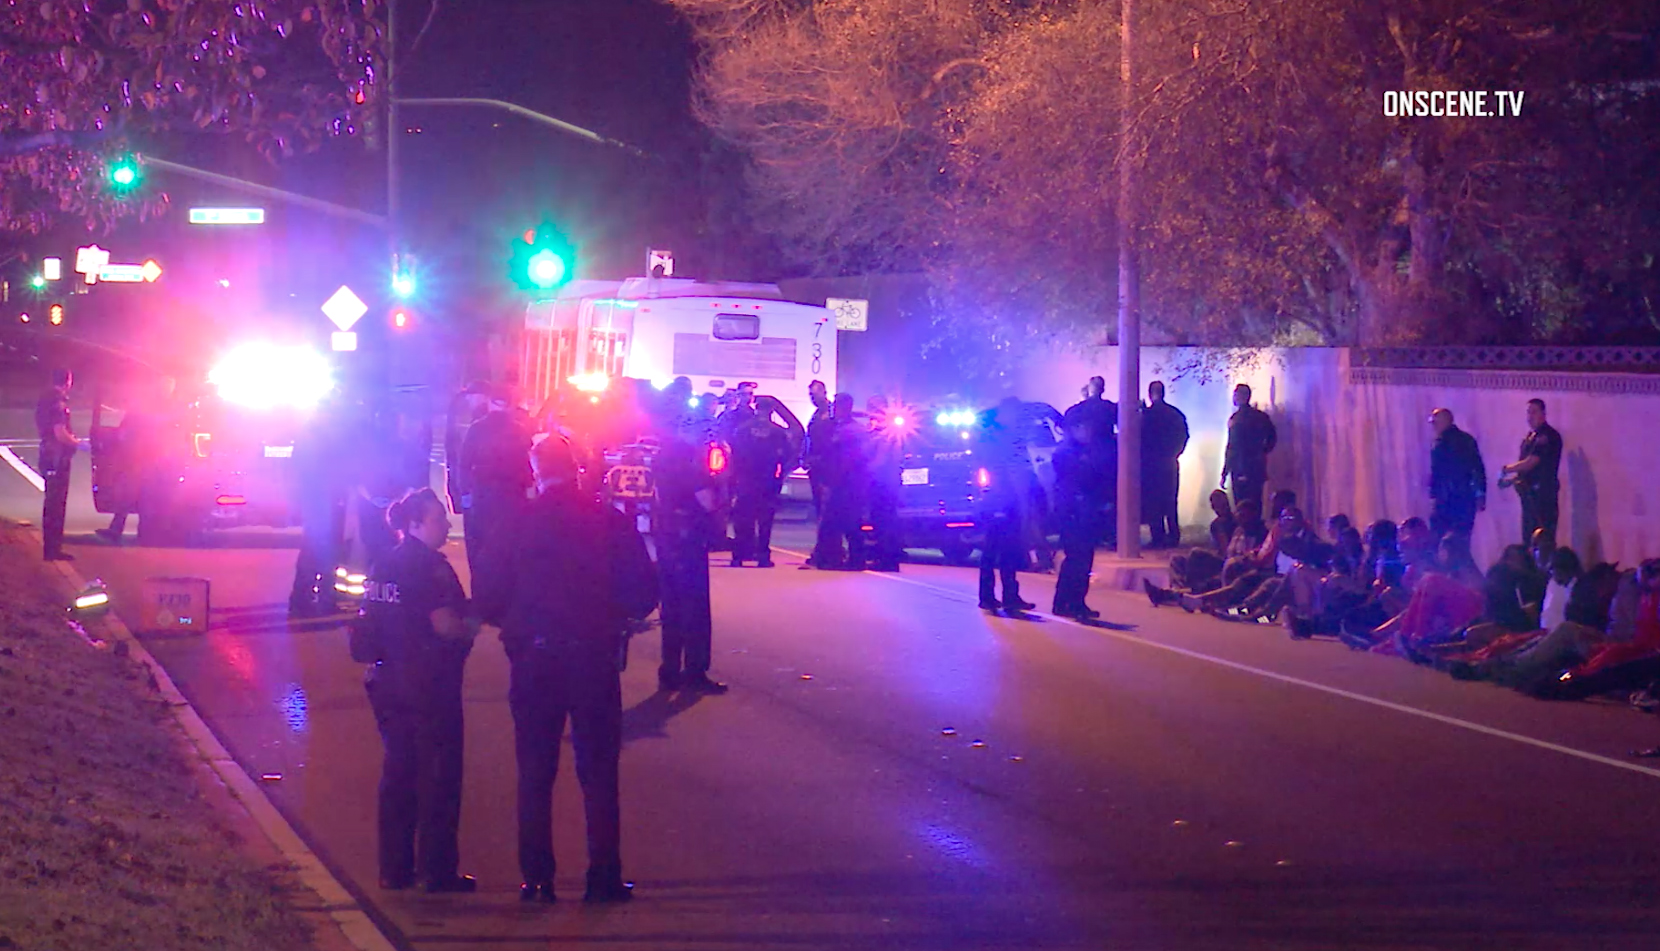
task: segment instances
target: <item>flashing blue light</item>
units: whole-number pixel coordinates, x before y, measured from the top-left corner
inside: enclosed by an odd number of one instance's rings
[[[413,275],[405,273],[397,275],[393,278],[392,285],[393,292],[400,298],[407,298],[413,295],[416,289],[416,281]]]
[[[936,424],[943,427],[951,424],[954,418],[951,413],[941,412],[936,417]]]
[[[688,399],[688,406],[692,408],[696,408],[700,405],[700,401],[697,397],[693,397]]]

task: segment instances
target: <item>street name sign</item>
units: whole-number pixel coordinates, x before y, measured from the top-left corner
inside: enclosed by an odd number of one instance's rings
[[[189,213],[189,223],[204,225],[259,225],[265,223],[265,208],[190,208]]]

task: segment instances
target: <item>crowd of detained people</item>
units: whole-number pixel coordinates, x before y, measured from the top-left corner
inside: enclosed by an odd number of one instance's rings
[[[1334,636],[1354,649],[1394,655],[1443,670],[1458,679],[1491,681],[1540,698],[1579,699],[1607,693],[1652,710],[1660,693],[1660,559],[1651,559],[1632,569],[1604,562],[1586,566],[1571,548],[1554,546],[1546,529],[1534,531],[1531,546],[1513,545],[1482,575],[1462,553],[1460,539],[1437,536],[1422,518],[1374,522],[1362,532],[1343,514],[1329,518],[1322,533],[1307,521],[1291,491],[1279,491],[1270,499],[1271,523],[1249,498],[1233,509],[1225,492],[1211,494],[1210,545],[1172,557],[1170,588],[1144,583],[1150,602],[1236,620],[1280,623],[1294,639]]]

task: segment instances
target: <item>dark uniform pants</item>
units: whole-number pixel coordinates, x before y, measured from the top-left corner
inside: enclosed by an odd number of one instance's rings
[[[326,497],[302,499],[302,536],[290,598],[291,606],[300,607],[321,602],[333,605],[335,598],[333,584],[335,568],[339,567],[340,527],[338,523],[343,513],[334,499]]]
[[[561,738],[569,717],[576,770],[584,798],[590,880],[620,876],[619,764],[622,722],[621,690],[615,655],[573,656],[564,653],[527,649],[512,659],[509,701],[514,721],[518,775],[517,796],[519,861],[524,883],[552,882],[557,868],[553,851],[552,794],[559,764]]]
[[[67,501],[70,487],[71,464],[65,461],[50,469],[43,468],[44,492],[42,522],[45,556],[50,557],[61,553],[64,533]]]
[[[458,867],[458,830],[461,808],[463,757],[462,664],[454,664],[418,675],[383,663],[372,670],[367,689],[384,745],[384,759],[379,791],[379,867],[382,880],[412,882],[417,871],[426,881],[454,878]]]
[[[711,664],[712,640],[712,610],[710,596],[709,548],[701,539],[669,536],[661,540],[657,551],[660,576],[662,659],[659,676],[672,677],[684,671],[695,674],[707,673]]]
[[[1249,499],[1255,502],[1258,507],[1262,507],[1266,481],[1265,476],[1232,473],[1230,477],[1235,508],[1241,503]],[[1278,516],[1264,510],[1261,514],[1265,521],[1271,522]]]
[[[1143,472],[1143,489],[1146,518],[1151,530],[1152,546],[1156,548],[1177,546],[1180,542],[1181,532],[1178,515],[1179,481],[1179,458],[1154,460]]]
[[[833,483],[824,487],[824,503],[813,554],[813,564],[820,568],[862,568],[865,563],[862,534],[863,499],[854,487]]]
[[[1021,546],[1021,523],[1018,513],[1012,512],[992,514],[985,522],[985,538],[982,549],[979,572],[979,596],[981,601],[997,601],[996,582],[1000,575],[1004,602],[1019,600],[1019,587],[1017,573],[1024,556]]]
[[[463,528],[469,567],[476,571],[492,542],[506,532],[524,497],[508,489],[480,487],[472,492],[472,504],[464,518]]]
[[[903,546],[899,524],[899,495],[897,486],[875,484],[871,489],[869,499],[870,516],[874,545],[873,560],[878,568],[886,570],[897,570],[900,562]]]
[[[734,559],[770,561],[770,544],[780,487],[771,481],[759,486],[739,486],[734,499],[732,514],[735,539],[733,554]]]
[[[1535,531],[1541,528],[1545,529],[1548,536],[1554,544],[1556,539],[1559,520],[1559,492],[1555,489],[1524,491],[1520,493],[1522,516],[1522,543],[1530,544]]]
[[[1064,556],[1057,578],[1053,608],[1055,613],[1062,614],[1074,609],[1085,607],[1096,544],[1100,531],[1099,524],[1103,516],[1100,509],[1092,507],[1086,510],[1065,514],[1060,523],[1060,540]]]
[[[1449,553],[1457,565],[1474,566],[1474,561],[1471,546],[1471,541],[1476,511],[1476,504],[1473,500],[1436,500],[1433,504],[1429,527],[1438,539],[1447,539],[1449,543]]]

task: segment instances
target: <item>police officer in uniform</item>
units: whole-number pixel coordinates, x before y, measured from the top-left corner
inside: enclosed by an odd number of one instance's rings
[[[62,368],[52,370],[51,387],[37,401],[35,418],[40,444],[38,461],[41,475],[45,483],[42,522],[44,545],[44,559],[50,561],[73,561],[74,557],[62,550],[67,503],[73,458],[79,443],[71,429],[68,395],[73,383],[71,371]]]
[[[734,428],[731,435],[732,457],[734,545],[731,566],[740,567],[747,560],[755,562],[758,567],[772,567],[770,540],[779,497],[785,476],[796,454],[789,430],[774,423],[771,417],[776,401],[764,397],[757,411]]]
[[[653,516],[653,536],[660,579],[662,659],[658,674],[659,689],[724,694],[728,687],[707,676],[712,660],[712,614],[709,566],[710,541],[716,528],[712,513],[717,509],[716,484],[708,466],[703,444],[692,435],[702,424],[697,419],[675,427],[672,417],[665,420],[661,448],[652,467],[658,494]]]
[[[899,572],[903,545],[899,524],[899,509],[902,466],[903,462],[902,425],[894,426],[887,399],[877,394],[866,401],[870,427],[867,439],[867,462],[868,481],[866,493],[873,538],[873,569],[880,572]]]
[[[463,503],[468,509],[467,556],[469,564],[480,564],[493,538],[506,530],[525,501],[532,481],[528,458],[533,434],[515,412],[512,395],[507,389],[498,389],[491,393],[488,414],[469,428],[462,443],[461,458],[464,475]]]
[[[1517,461],[1503,466],[1505,483],[1514,485],[1521,500],[1523,541],[1530,544],[1541,529],[1554,546],[1556,540],[1559,518],[1559,471],[1563,447],[1561,434],[1547,422],[1545,400],[1535,398],[1528,401],[1526,411],[1529,430],[1523,440]]]
[[[476,879],[457,873],[463,758],[462,678],[477,627],[467,621],[467,601],[459,578],[441,551],[450,529],[446,506],[431,488],[408,493],[388,508],[388,524],[402,536],[398,545],[370,569],[360,617],[352,632],[352,658],[372,664],[365,684],[386,751],[379,791],[379,865],[382,888],[403,890],[419,882],[427,893],[474,892]]]
[[[1024,440],[1019,433],[1021,406],[1017,399],[1010,397],[982,416],[980,454],[988,478],[980,504],[980,520],[985,532],[979,571],[979,606],[988,612],[1003,609],[1016,613],[1034,609],[1036,605],[1021,598],[1017,574],[1024,556],[1022,545],[1023,506],[1032,472]],[[1003,597],[998,599],[997,583],[1000,579]]]
[[[1106,457],[1091,433],[1092,419],[1079,415],[1065,425],[1065,438],[1052,455],[1056,481],[1056,512],[1064,558],[1057,577],[1052,614],[1083,619],[1099,618],[1099,613],[1087,605],[1086,600],[1097,540],[1101,536],[1100,522],[1104,518],[1106,501],[1104,495]]]
[[[350,471],[344,449],[347,427],[339,401],[331,399],[298,436],[293,455],[302,536],[289,603],[289,614],[297,616],[319,616],[333,614],[338,609],[331,575],[339,565],[343,538],[345,507]]]
[[[571,721],[576,770],[585,802],[589,863],[585,901],[595,902],[627,901],[633,887],[623,880],[620,857],[619,778],[622,720],[620,672],[625,655],[625,630],[630,621],[643,619],[657,604],[657,579],[644,542],[628,517],[580,490],[575,455],[565,439],[549,436],[530,452],[537,493],[500,544],[492,545],[474,587],[484,622],[497,627],[511,664],[510,698],[519,775],[517,793],[522,901],[555,901],[551,800],[566,719]]]

